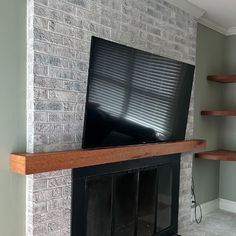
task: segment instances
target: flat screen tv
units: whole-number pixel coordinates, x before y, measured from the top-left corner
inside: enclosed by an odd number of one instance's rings
[[[185,135],[194,70],[194,66],[189,64],[136,49],[98,38],[93,37],[91,46],[90,63],[87,94],[85,116],[84,123],[83,148],[97,148],[115,146],[130,145],[148,143],[164,142],[184,139]]]

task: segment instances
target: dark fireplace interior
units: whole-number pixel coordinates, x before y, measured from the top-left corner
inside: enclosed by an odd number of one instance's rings
[[[78,169],[73,171],[73,197],[72,220],[72,236],[134,236],[173,235],[177,232],[178,214],[179,164],[179,155],[172,155],[167,157],[155,159],[156,158],[150,158],[140,161],[131,161],[123,163]]]

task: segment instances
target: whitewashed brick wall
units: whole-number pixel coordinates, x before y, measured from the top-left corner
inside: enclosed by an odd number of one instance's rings
[[[27,136],[28,152],[55,151],[77,149],[81,147],[82,134],[88,72],[91,36],[96,36],[143,50],[186,62],[195,65],[196,33],[197,23],[191,16],[162,0],[27,0],[28,14],[27,18],[28,48],[27,97]],[[71,182],[71,170],[67,170],[27,176],[27,194],[26,221],[27,235],[42,236],[48,235],[55,236],[70,236]],[[186,154],[181,164],[180,209],[179,221],[181,227],[186,226],[190,221],[190,192],[192,168],[192,154]],[[187,136],[191,138],[193,119],[192,103],[189,118]]]

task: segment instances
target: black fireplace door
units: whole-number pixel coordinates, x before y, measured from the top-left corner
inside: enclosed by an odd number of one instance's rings
[[[178,214],[179,176],[179,155],[173,155],[162,158],[150,158],[146,160],[121,163],[114,165],[107,165],[103,166],[78,169],[73,170],[72,219],[72,236],[150,236],[159,235],[161,236],[177,234]]]

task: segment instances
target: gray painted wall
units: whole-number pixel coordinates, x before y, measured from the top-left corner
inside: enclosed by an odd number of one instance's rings
[[[227,200],[236,201],[236,186],[233,185],[236,183],[236,162],[224,162],[222,161],[220,165],[220,198],[227,199]],[[236,150],[236,117],[230,117],[222,119],[221,134],[220,139],[221,147],[227,149],[232,150]],[[236,36],[227,37],[225,47],[225,55],[224,60],[225,66],[225,73],[236,74]],[[225,109],[231,109],[236,110],[236,84],[225,84],[222,89],[223,93],[223,100]]]
[[[236,84],[220,84],[212,82],[208,82],[206,78],[208,74],[219,74],[223,73],[230,74],[236,74],[236,36],[230,36],[226,37],[211,30],[203,26],[199,25],[198,29],[197,50],[195,94],[195,121],[194,134],[195,138],[205,138],[208,142],[207,150],[212,150],[220,148],[231,150],[236,150],[236,117],[220,118],[200,117],[200,111],[204,109],[223,109],[236,110]],[[194,160],[193,167],[193,174],[195,181],[196,192],[199,202],[202,203],[213,200],[219,197],[227,200],[236,201],[236,187],[233,186],[236,181],[236,162],[231,162],[227,161],[216,162],[204,160]]]
[[[210,29],[199,24],[198,26],[197,49],[195,83],[195,97],[194,120],[194,137],[206,139],[208,143],[207,146],[207,150],[212,150],[216,149],[219,143],[220,139],[219,140],[220,135],[219,122],[222,121],[218,118],[208,118],[200,116],[200,111],[206,109],[219,109],[223,107],[222,96],[222,85],[212,82],[207,82],[207,75],[221,73],[223,69],[223,59],[222,55],[224,52],[225,36],[222,35]],[[195,182],[196,194],[199,202],[202,203],[213,200],[219,197],[219,169],[220,163],[211,161],[194,159],[193,166],[193,174]]]
[[[26,42],[25,35],[26,29],[25,18],[26,4],[25,0],[1,0],[0,3],[0,86],[0,168],[0,236],[21,236],[25,235],[24,227],[25,223],[25,177],[10,173],[9,168],[9,154],[13,151],[24,151],[25,147],[26,133],[25,135],[26,124],[25,113],[26,115],[25,102],[26,79],[25,66]]]

